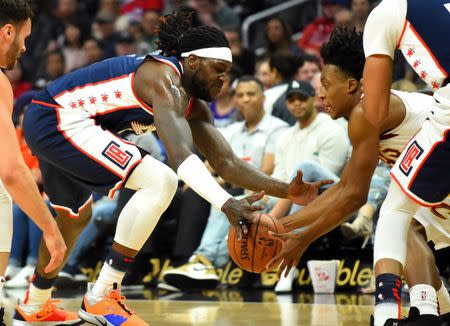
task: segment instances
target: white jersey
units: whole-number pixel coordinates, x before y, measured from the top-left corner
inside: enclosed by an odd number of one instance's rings
[[[395,128],[386,132],[380,136],[379,155],[380,159],[382,160],[392,167],[400,155],[402,151],[411,138],[420,130],[430,111],[432,106],[435,102],[434,97],[425,94],[391,90],[391,93],[399,97],[405,106],[406,112],[404,120]]]

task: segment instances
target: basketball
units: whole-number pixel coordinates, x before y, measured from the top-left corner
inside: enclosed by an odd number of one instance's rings
[[[283,225],[276,219],[266,214],[260,213],[255,222],[248,227],[249,231],[246,235],[242,234],[240,241],[237,240],[237,235],[234,227],[231,227],[228,236],[228,250],[233,261],[242,269],[254,273],[260,273],[265,270],[265,266],[281,251],[282,243],[279,241],[270,237],[268,231],[279,233],[285,232]]]

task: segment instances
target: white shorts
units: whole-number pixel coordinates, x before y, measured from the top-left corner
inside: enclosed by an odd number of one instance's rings
[[[444,248],[450,245],[450,197],[447,197],[445,201],[438,206],[430,208],[420,208],[417,212],[414,217],[420,224],[424,226],[426,232],[427,240],[432,241],[436,250]]]
[[[405,193],[413,200],[422,206],[431,207],[438,205],[444,201],[450,192],[450,101],[443,104],[442,102],[434,104],[432,110],[424,123],[422,128],[410,141],[402,152],[391,171],[391,176]],[[450,99],[450,87],[446,87],[436,92],[435,97],[436,100],[442,100],[442,93],[448,93]],[[436,96],[439,92],[441,96]]]

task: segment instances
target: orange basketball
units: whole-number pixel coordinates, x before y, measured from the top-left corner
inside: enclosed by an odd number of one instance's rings
[[[255,273],[260,273],[265,270],[265,266],[270,262],[273,257],[281,251],[282,243],[279,241],[270,237],[268,231],[279,233],[285,232],[283,225],[276,219],[266,214],[260,213],[255,222],[249,226],[249,231],[247,235],[242,234],[241,241],[236,240],[237,236],[234,227],[231,227],[228,236],[228,247],[230,255],[234,262],[241,268],[247,271]]]

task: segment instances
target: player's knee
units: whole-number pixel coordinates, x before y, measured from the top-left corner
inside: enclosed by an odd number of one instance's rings
[[[178,186],[178,178],[174,171],[170,168],[168,166],[164,166],[164,167],[165,168],[161,169],[160,180],[159,180],[162,190],[161,199],[170,202],[174,196],[177,188]]]

